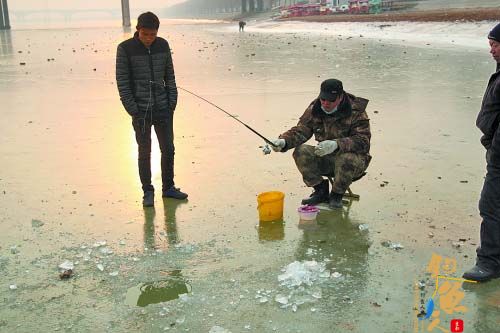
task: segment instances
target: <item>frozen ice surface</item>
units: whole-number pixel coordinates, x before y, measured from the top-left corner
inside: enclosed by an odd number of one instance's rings
[[[213,326],[209,331],[208,333],[230,333],[232,332],[220,326]]]
[[[358,37],[362,35],[364,39],[373,39],[391,41],[397,43],[420,45],[425,45],[429,43],[437,44],[441,46],[458,46],[470,48],[470,47],[483,49],[488,46],[484,43],[484,38],[492,28],[491,22],[410,22],[345,22],[325,23],[290,21],[279,24],[271,21],[257,23],[249,27],[249,31],[265,33],[277,33],[288,34],[292,33],[316,35],[324,35],[338,37]],[[383,24],[383,28],[379,27]]]

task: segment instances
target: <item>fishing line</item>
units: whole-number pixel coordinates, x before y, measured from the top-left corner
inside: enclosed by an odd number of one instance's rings
[[[204,101],[218,109],[226,114],[243,125],[266,142],[266,143],[275,147],[276,147],[276,145],[251,127],[240,120],[235,116],[226,111],[217,105],[202,97],[184,88],[177,86],[177,88],[182,90]]]

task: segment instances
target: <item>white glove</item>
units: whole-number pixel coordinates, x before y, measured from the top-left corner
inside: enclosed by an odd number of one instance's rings
[[[314,151],[317,156],[324,156],[333,153],[338,147],[336,140],[324,140],[326,141],[319,142]]]
[[[283,139],[278,139],[271,142],[273,143],[272,148],[275,152],[280,152],[286,145],[286,141]]]

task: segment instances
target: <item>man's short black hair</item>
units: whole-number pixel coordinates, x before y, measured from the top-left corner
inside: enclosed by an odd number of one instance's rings
[[[139,29],[144,28],[148,29],[157,30],[159,29],[160,22],[158,18],[154,13],[150,12],[146,12],[139,15],[137,24],[136,28]]]

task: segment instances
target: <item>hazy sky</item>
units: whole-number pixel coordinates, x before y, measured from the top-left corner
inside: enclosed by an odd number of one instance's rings
[[[121,0],[7,0],[8,5],[10,10],[14,11],[17,10],[42,9],[89,9],[112,8],[121,8]],[[135,8],[164,8],[177,3],[185,1],[183,0],[128,0],[132,11]]]

